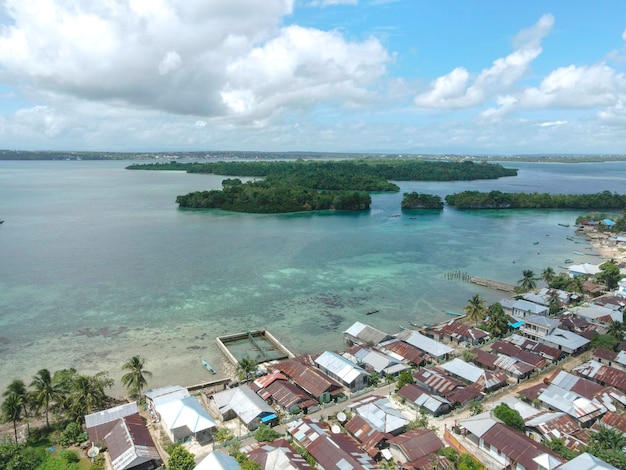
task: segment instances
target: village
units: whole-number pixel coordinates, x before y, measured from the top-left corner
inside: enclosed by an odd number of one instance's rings
[[[285,358],[255,361],[238,380],[218,381],[190,388],[174,385],[145,391],[145,406],[132,402],[84,416],[92,455],[105,450],[106,467],[117,470],[157,468],[168,463],[167,445],[178,442],[194,457],[194,469],[205,470],[260,468],[265,470],[318,468],[328,470],[389,468],[410,470],[467,468],[547,470],[592,468],[603,469],[623,468],[623,449],[618,448],[617,467],[585,451],[589,446],[601,449],[616,431],[623,447],[626,434],[626,343],[619,329],[620,344],[612,349],[591,346],[594,338],[607,336],[623,325],[626,279],[621,278],[616,289],[609,292],[593,280],[600,265],[569,265],[570,277],[585,276],[582,294],[541,287],[501,299],[508,326],[506,335],[493,335],[461,314],[437,325],[404,327],[392,334],[358,321],[343,332],[345,349],[298,356],[284,349]],[[604,256],[623,263],[622,238],[595,237],[595,246]],[[609,446],[598,454],[611,456]],[[554,312],[554,299],[558,297],[558,311]]]

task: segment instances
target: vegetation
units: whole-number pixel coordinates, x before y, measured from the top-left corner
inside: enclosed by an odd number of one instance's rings
[[[457,450],[451,447],[444,447],[438,451],[438,455],[445,457],[453,463],[454,467],[458,470],[480,470],[484,468],[484,466],[469,454],[465,453],[460,454]]]
[[[415,381],[410,371],[406,370],[405,370],[401,372],[400,372],[396,386],[396,390],[399,390],[407,384],[411,384],[415,383]]]
[[[532,270],[527,269],[523,271],[523,278],[518,281],[518,285],[519,289],[523,292],[527,292],[536,289],[536,282],[538,279],[535,274]]]
[[[470,414],[470,416],[474,416],[483,412],[483,406],[481,402],[477,400],[473,400],[468,403],[468,410]]]
[[[268,178],[262,181],[250,182],[239,185],[225,185],[222,190],[200,191],[178,196],[175,201],[182,208],[219,208],[230,211],[256,213],[279,213],[328,210],[360,211],[369,209],[371,201],[370,195],[364,192],[348,191],[320,191],[306,187],[293,185],[288,181]]]
[[[195,467],[194,455],[179,443],[176,443],[169,446],[167,450],[169,457],[167,466],[168,470],[193,470]]]
[[[626,230],[626,211],[621,217],[610,217],[606,214],[595,212],[586,215],[578,217],[575,222],[577,225],[593,223],[600,232],[618,233]],[[604,221],[607,219],[613,220],[616,223],[613,225],[607,225]]]
[[[249,378],[253,376],[256,370],[257,366],[257,362],[253,359],[247,356],[239,361],[236,372],[240,381],[248,380]]]
[[[401,209],[432,209],[439,210],[443,209],[443,203],[440,196],[420,193],[414,192],[409,193],[405,193],[401,205]]]
[[[23,404],[22,399],[18,394],[14,392],[10,392],[6,397],[3,402],[1,408],[3,416],[6,421],[12,421],[14,430],[15,442],[18,442],[17,426],[17,422],[21,419],[22,408]]]
[[[138,395],[140,401],[141,399],[141,392],[147,384],[146,377],[151,377],[152,373],[144,369],[145,359],[137,355],[135,355],[127,362],[122,366],[122,370],[129,371],[121,377],[121,381],[127,388],[131,395]]]
[[[543,442],[543,445],[549,449],[555,452],[567,460],[570,460],[576,457],[579,454],[565,446],[563,439],[553,438],[554,439],[547,440]]]
[[[485,326],[489,333],[496,337],[501,337],[507,334],[511,329],[509,323],[509,319],[504,310],[503,306],[498,301],[490,305],[487,311],[487,320]]]
[[[501,403],[494,408],[493,412],[494,416],[501,420],[507,425],[523,433],[525,429],[525,424],[523,419],[517,410],[512,409],[505,403]]]
[[[447,205],[460,209],[621,209],[626,209],[626,195],[621,195],[607,191],[595,194],[568,194],[530,193],[504,193],[500,191],[483,192],[473,191],[467,191],[446,196]]]
[[[616,350],[621,341],[621,340],[610,334],[594,334],[591,339],[591,348],[601,348],[609,350],[614,351]]]
[[[463,309],[466,315],[466,318],[471,321],[476,325],[484,319],[487,313],[485,306],[485,301],[478,293],[469,300],[467,305]]]
[[[617,288],[619,282],[622,277],[620,270],[620,266],[616,262],[616,261],[612,259],[604,263],[599,266],[600,271],[595,277],[597,281],[605,284],[608,291],[613,290]]]
[[[254,434],[254,438],[259,442],[271,442],[281,437],[281,434],[265,424],[261,424],[257,429]]]
[[[229,455],[235,458],[241,467],[242,470],[261,470],[260,465],[256,462],[249,459],[247,455],[240,450],[240,445],[239,441],[233,441],[229,447],[228,451]]]
[[[626,444],[626,438],[620,430],[616,428],[609,428],[604,426],[600,426],[598,432],[591,433],[589,445],[586,450],[587,452],[622,470],[626,470],[626,454],[622,451]]]

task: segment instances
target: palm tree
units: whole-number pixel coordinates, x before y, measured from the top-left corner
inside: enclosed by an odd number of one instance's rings
[[[69,412],[73,420],[79,423],[83,421],[86,414],[89,414],[102,407],[107,397],[104,389],[113,386],[113,380],[109,378],[107,372],[100,372],[92,376],[86,376],[78,375],[74,378],[70,395],[70,407]]]
[[[574,276],[570,282],[567,287],[569,291],[581,294],[585,293],[584,292],[584,286],[585,280],[584,276]]]
[[[557,291],[551,288],[548,292],[548,303],[549,311],[550,315],[556,315],[561,309],[561,300]]]
[[[5,398],[12,393],[17,394],[20,398],[22,402],[22,406],[27,425],[28,434],[30,434],[30,430],[28,420],[29,419],[27,406],[28,404],[28,393],[25,385],[23,381],[17,379],[10,383],[3,395]]]
[[[480,295],[476,294],[469,300],[467,305],[464,308],[464,312],[466,313],[466,317],[476,325],[483,320],[486,314],[485,304],[485,300],[480,297]]]
[[[255,360],[247,356],[239,361],[237,368],[237,374],[240,381],[242,381],[248,378],[252,372],[256,371],[257,363]]]
[[[14,392],[10,392],[6,397],[2,404],[2,412],[6,420],[12,420],[14,428],[15,440],[16,444],[18,443],[17,428],[17,422],[20,420],[23,407],[22,399],[18,394]]]
[[[501,337],[508,332],[510,328],[509,324],[509,320],[506,314],[502,305],[498,301],[489,307],[487,312],[488,318],[487,323],[487,327],[490,333],[497,337]]]
[[[127,373],[123,375],[121,379],[123,384],[128,388],[130,395],[138,395],[141,401],[141,391],[147,384],[146,377],[152,377],[152,373],[144,369],[145,360],[140,355],[135,355],[127,362],[121,368],[128,371]]]
[[[609,325],[607,330],[607,334],[613,336],[619,340],[620,342],[623,341],[624,337],[624,323],[622,322],[616,321],[612,321]]]
[[[555,271],[550,267],[546,267],[542,272],[542,279],[550,286],[551,283],[554,279],[556,275]]]
[[[55,400],[59,397],[60,391],[53,381],[50,371],[44,368],[38,371],[29,386],[34,387],[34,404],[39,409],[43,408],[45,412],[46,422],[46,427],[50,428],[49,419],[49,411],[51,402]]]
[[[534,272],[528,269],[523,271],[523,278],[518,281],[518,285],[525,293],[536,288],[536,278]]]

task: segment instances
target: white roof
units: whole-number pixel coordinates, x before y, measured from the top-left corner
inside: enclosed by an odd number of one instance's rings
[[[235,458],[227,455],[214,452],[212,452],[205,457],[199,464],[194,467],[194,470],[242,470],[240,465]]]
[[[561,465],[562,461],[558,459],[547,453],[543,453],[532,459],[543,468],[547,470],[551,470],[556,468]]]
[[[512,396],[506,396],[500,401],[506,404],[510,408],[516,410],[525,421],[534,416],[542,412],[542,411],[537,409],[521,400],[516,398]]]
[[[516,300],[512,306],[514,309],[518,309],[526,312],[530,312],[533,314],[541,314],[546,312],[550,310],[546,306],[540,305],[536,303],[525,300]]]
[[[437,358],[452,353],[454,349],[444,344],[411,330],[405,330],[398,335],[401,339],[410,344],[425,352],[431,356]]]
[[[581,317],[594,320],[606,316],[610,316],[613,321],[623,321],[623,314],[618,310],[597,305],[584,305],[571,308],[570,312],[575,315]]]
[[[166,403],[170,401],[177,401],[190,396],[190,395],[187,389],[177,385],[172,386],[167,386],[155,389],[152,389],[145,392],[145,396],[153,402],[155,406]]]
[[[350,384],[356,380],[360,375],[370,375],[364,370],[357,366],[347,359],[333,352],[326,351],[315,360],[318,365],[334,374],[346,383]]]
[[[568,462],[564,463],[558,470],[618,470],[617,468],[592,455],[588,453],[583,453]]]
[[[129,403],[105,410],[96,412],[85,416],[85,425],[87,429],[117,420],[117,419],[129,416],[138,412],[137,403],[135,402]]]
[[[465,428],[471,433],[478,437],[481,437],[495,425],[501,421],[493,416],[491,412],[487,411],[474,416],[460,422],[461,425]]]
[[[160,415],[162,420],[170,430],[186,427],[193,433],[216,427],[216,423],[197,399],[193,395],[180,400],[167,402],[158,406],[157,410]]]
[[[231,409],[246,425],[250,423],[261,414],[266,413],[271,414],[276,412],[246,384],[236,388],[224,390],[213,395],[212,398],[222,414],[224,414]]]
[[[545,341],[561,346],[564,346],[574,350],[578,349],[590,343],[591,341],[575,333],[565,330],[559,328],[555,328],[552,332],[544,337]]]
[[[598,274],[601,270],[600,271],[599,265],[595,265],[588,263],[584,263],[582,264],[569,266],[568,270],[570,274],[585,274],[594,275]]]
[[[417,405],[425,408],[433,413],[437,411],[442,405],[446,404],[450,405],[450,402],[444,398],[426,393],[423,393],[413,402]]]
[[[476,383],[479,379],[485,375],[485,371],[481,368],[468,363],[458,358],[453,359],[453,360],[443,364],[440,367],[445,370],[472,383]]]
[[[376,399],[360,406],[356,402],[355,411],[376,429],[381,432],[387,432],[392,433],[400,429],[409,424],[410,420],[406,417],[398,410],[392,406],[391,402],[386,398],[375,397]]]
[[[365,342],[372,341],[375,345],[391,336],[371,326],[357,321],[343,333],[359,339]]]

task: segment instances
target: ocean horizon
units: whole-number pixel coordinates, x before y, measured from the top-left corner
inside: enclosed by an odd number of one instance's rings
[[[136,353],[146,358],[146,368],[154,373],[148,387],[176,384],[186,386],[222,377],[227,365],[214,340],[220,335],[265,328],[296,354],[343,349],[343,331],[358,320],[392,334],[413,323],[433,323],[451,318],[445,311],[460,312],[475,293],[491,304],[507,295],[447,276],[451,271],[516,284],[525,268],[540,274],[547,266],[559,271],[568,257],[578,262],[599,263],[590,246],[575,244],[566,237],[575,237],[574,221],[583,211],[539,210],[424,211],[402,212],[399,205],[404,192],[415,191],[443,196],[463,190],[566,193],[622,192],[626,184],[626,162],[563,164],[555,163],[501,162],[520,171],[516,177],[464,182],[398,182],[400,193],[372,195],[371,210],[361,213],[240,214],[214,210],[179,210],[175,196],[193,191],[220,188],[224,176],[125,170],[130,161],[0,161],[0,169],[0,253],[0,390],[17,378],[29,383],[37,370],[73,367],[85,375],[107,370],[116,383],[111,395],[123,395],[121,365]],[[204,358],[218,370],[214,377],[201,365]]]

